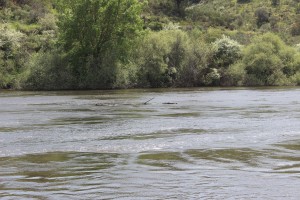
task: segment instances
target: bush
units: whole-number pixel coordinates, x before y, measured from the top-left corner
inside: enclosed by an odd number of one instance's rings
[[[0,87],[5,88],[13,88],[18,87],[18,74],[23,71],[26,61],[27,63],[28,55],[24,47],[24,43],[26,40],[26,36],[20,32],[10,28],[7,26],[2,26],[0,29],[0,78]]]
[[[0,0],[0,7],[6,7],[8,0]]]
[[[262,7],[263,8],[259,8],[255,11],[256,21],[257,26],[260,27],[264,24],[267,23],[269,23],[270,15],[269,11],[266,8]]]
[[[246,70],[245,72],[244,66],[242,62],[238,62],[234,64],[229,66],[228,70],[225,73],[225,74],[222,79],[221,85],[224,86],[242,86],[244,83],[246,75]]]
[[[151,22],[148,24],[148,28],[149,28],[153,31],[161,31],[163,28],[163,24],[160,22]]]
[[[38,24],[41,25],[42,30],[57,30],[57,26],[56,24],[57,20],[55,16],[53,14],[49,13],[47,13],[44,17],[39,19]]]
[[[139,47],[136,51],[135,58],[132,62],[138,70],[137,76],[138,78],[138,85],[145,87],[156,87],[179,86],[198,86],[204,84],[204,77],[206,74],[205,70],[208,65],[207,63],[211,54],[209,50],[209,45],[203,43],[200,39],[201,33],[192,32],[189,34],[180,30],[167,30],[159,32],[151,32],[141,43]]]
[[[295,49],[300,53],[300,43],[295,45]]]
[[[221,76],[217,69],[213,68],[211,68],[209,72],[204,76],[204,84],[208,86],[220,85],[219,84],[219,83]]]
[[[75,84],[75,80],[72,74],[71,68],[67,64],[67,62],[61,52],[48,52],[46,53],[38,53],[32,56],[32,58],[28,65],[28,69],[22,74],[23,78],[21,85],[23,89],[38,90],[48,90],[69,89],[73,89]]]
[[[227,71],[230,65],[234,64],[236,62],[240,59],[242,54],[241,49],[242,46],[237,42],[233,40],[228,37],[223,35],[222,38],[216,40],[215,42],[211,43],[211,49],[208,55],[208,59],[209,58],[206,62],[207,66],[203,71],[204,77],[203,76],[204,81],[204,85],[213,85],[217,86],[222,85],[227,85],[227,86],[231,85],[231,80],[229,80],[230,76],[228,75]]]
[[[136,52],[135,58],[134,62],[139,70],[138,75],[139,78],[138,83],[140,86],[157,87],[167,86],[170,83],[167,76],[168,72],[168,63],[169,59],[168,56],[171,51],[171,42],[174,41],[174,34],[171,35],[172,31],[163,31],[156,33],[151,31],[140,44]]]
[[[177,85],[180,86],[185,87],[202,86],[206,84],[205,77],[207,73],[209,73],[210,69],[208,69],[210,63],[212,59],[212,52],[209,44],[205,43],[201,38],[203,37],[201,33],[202,32],[194,31],[189,35],[188,41],[186,41],[185,49],[185,54],[181,69],[178,73]]]
[[[137,74],[139,86],[155,87],[179,86],[184,87],[188,86],[190,87],[194,86],[232,84],[241,84],[240,80],[229,81],[227,78],[232,77],[226,72],[230,65],[231,65],[241,58],[241,45],[235,41],[225,36],[210,44],[203,42],[204,34],[198,31],[193,31],[188,34],[180,30],[167,30],[169,31],[152,32],[143,40],[135,55],[136,56],[132,63],[135,63],[135,69],[139,69]],[[232,76],[238,79],[238,72],[232,70]]]
[[[287,46],[279,37],[271,33],[268,33],[263,35],[256,38],[253,43],[246,47],[244,53],[243,64],[246,70],[246,85],[289,85],[294,84],[292,78],[299,70],[299,66],[300,66],[298,57],[299,55],[295,49]]]
[[[237,3],[250,3],[252,1],[250,0],[237,0]]]
[[[212,45],[213,51],[214,67],[221,68],[221,67],[228,68],[228,67],[239,59],[241,58],[241,45],[237,42],[224,35],[223,35],[221,39],[216,40]]]
[[[272,0],[272,6],[279,6],[280,4],[280,0]]]
[[[292,25],[291,29],[291,33],[293,36],[297,36],[300,35],[300,18],[299,20],[300,15],[297,15],[297,17],[295,21]]]
[[[300,83],[300,72],[297,72],[292,78],[293,82],[297,84],[299,87]]]
[[[192,6],[186,9],[186,14],[189,19],[195,22],[202,22],[201,25],[203,25],[207,27],[214,26],[219,26],[232,27],[232,23],[234,22],[235,18],[232,14],[225,11],[221,9],[220,8],[210,4],[197,4],[199,5]]]

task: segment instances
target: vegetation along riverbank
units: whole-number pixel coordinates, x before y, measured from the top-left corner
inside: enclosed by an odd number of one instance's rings
[[[130,88],[135,87],[183,87],[206,86],[269,86],[300,85],[300,0],[226,0],[116,0],[0,0],[0,88],[6,88],[33,90],[90,89]]]

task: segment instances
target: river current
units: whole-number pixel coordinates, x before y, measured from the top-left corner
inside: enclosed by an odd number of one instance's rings
[[[192,89],[175,89],[92,91],[28,92],[0,91],[0,199],[143,199],[185,199],[299,199],[300,195],[300,88],[194,88]]]

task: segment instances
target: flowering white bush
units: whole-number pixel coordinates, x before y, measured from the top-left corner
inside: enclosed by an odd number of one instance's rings
[[[242,47],[237,41],[233,40],[228,37],[224,35],[223,36],[222,38],[217,40],[213,43],[212,42],[213,54],[213,58],[216,66],[214,67],[228,67],[239,59],[241,58],[241,47]]]
[[[22,43],[25,37],[26,36],[22,33],[13,29],[8,28],[6,25],[2,25],[1,27],[0,25],[0,87],[6,88],[10,88],[16,82],[15,80],[15,76],[22,66],[23,66],[24,62],[24,58],[26,55],[22,50]]]
[[[3,25],[1,26],[0,27],[0,48],[2,49],[13,48],[20,47],[20,43],[25,36],[24,34],[20,32],[13,29],[9,29],[7,26]]]

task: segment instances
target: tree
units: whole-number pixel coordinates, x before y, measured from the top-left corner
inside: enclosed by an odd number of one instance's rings
[[[78,79],[81,88],[88,87],[87,81],[87,77],[97,80],[102,87],[107,87],[114,82],[114,70],[117,62],[126,62],[128,53],[134,43],[135,38],[139,36],[142,31],[142,22],[140,15],[143,4],[136,0],[59,0],[58,4],[61,15],[59,24],[60,36],[60,43],[66,51],[75,74]]]

